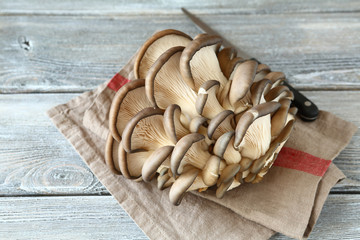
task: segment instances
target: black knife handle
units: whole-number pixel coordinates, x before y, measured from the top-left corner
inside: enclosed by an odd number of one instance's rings
[[[307,98],[302,94],[291,86],[290,84],[285,81],[282,83],[286,86],[293,92],[294,96],[293,104],[298,108],[298,113],[301,119],[305,121],[315,121],[319,113],[318,107],[310,100]]]

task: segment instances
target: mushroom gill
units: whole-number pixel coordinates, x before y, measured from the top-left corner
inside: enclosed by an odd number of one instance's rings
[[[289,137],[295,121],[296,108],[291,107],[293,93],[281,83],[286,79],[282,72],[272,72],[270,68],[254,59],[244,59],[236,56],[236,50],[229,48],[221,48],[221,38],[207,34],[199,34],[192,40],[187,34],[174,30],[166,30],[155,34],[140,48],[134,64],[134,76],[146,80],[135,80],[123,86],[114,97],[109,116],[110,131],[105,150],[105,163],[114,174],[120,174],[127,178],[149,182],[156,178],[158,189],[170,188],[169,197],[173,204],[178,205],[187,191],[204,191],[211,187],[216,190],[216,196],[221,199],[226,192],[243,184],[260,182],[273,164],[279,152]]]
[[[130,82],[126,84],[116,93],[112,102],[109,114],[109,128],[113,136],[117,141],[121,141],[121,136],[124,129],[129,120],[136,114],[143,109],[147,107],[151,107],[151,104],[146,97],[145,92],[145,80],[141,79],[130,81]]]
[[[180,106],[182,113],[185,117],[186,124],[189,124],[190,120],[198,115],[195,108],[195,105],[197,94],[182,80],[179,68],[180,57],[184,47],[174,47],[162,54],[156,61],[147,73],[145,85],[146,85],[146,95],[154,107],[158,107],[165,110],[170,104],[176,104]]]
[[[184,80],[194,91],[198,91],[201,85],[205,82],[209,80],[215,80],[219,81],[220,85],[220,91],[226,83],[228,81],[221,70],[218,59],[216,54],[218,50],[219,45],[222,41],[220,37],[206,35],[193,40],[191,43],[186,46],[181,56],[180,65],[180,71],[182,76]]]
[[[122,144],[126,152],[133,152],[139,150],[153,151],[160,147],[174,144],[168,137],[164,128],[163,123],[163,115],[164,111],[160,109],[149,108],[145,108],[133,117],[128,123],[125,128],[123,132],[123,137]]]
[[[183,32],[171,29],[167,29],[156,33],[150,38],[146,41],[140,49],[136,57],[134,65],[134,72],[135,78],[141,79],[145,78],[148,71],[152,65],[158,58],[162,54],[170,48],[178,46],[187,46],[191,41],[191,37],[184,33]]]

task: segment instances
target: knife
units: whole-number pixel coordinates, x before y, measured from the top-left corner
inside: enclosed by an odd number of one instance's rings
[[[292,104],[298,108],[298,113],[301,119],[305,121],[311,121],[316,120],[319,113],[317,106],[310,100],[298,91],[293,87],[286,81],[284,81],[284,85],[288,87],[290,91],[292,91],[294,95],[294,99]],[[184,8],[181,8],[185,15],[191,19],[193,23],[194,23],[203,31],[209,34],[214,35],[220,36],[222,38],[224,47],[231,47],[237,51],[238,55],[244,59],[251,59],[255,60],[260,63],[256,58],[252,57],[245,52],[240,49],[227,40],[214,30],[212,29],[206,24],[201,20],[191,13]]]

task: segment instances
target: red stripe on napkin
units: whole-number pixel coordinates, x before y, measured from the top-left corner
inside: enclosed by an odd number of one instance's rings
[[[312,174],[318,176],[323,176],[330,165],[331,161],[316,157],[307,153],[290,148],[286,147],[283,147],[273,165],[276,166],[293,169],[301,171]]]
[[[114,75],[114,76],[110,81],[107,86],[111,89],[115,91],[117,91],[124,85],[130,81],[130,80],[127,79],[118,73]]]

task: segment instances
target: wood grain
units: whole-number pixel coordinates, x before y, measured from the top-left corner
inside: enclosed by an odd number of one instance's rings
[[[186,7],[198,13],[227,13],[256,14],[283,13],[287,13],[308,12],[312,13],[335,12],[351,12],[358,11],[360,7],[356,0],[342,0],[326,1],[316,0],[290,1],[285,3],[280,0],[275,0],[269,1],[265,0],[249,1],[242,0],[214,1],[200,0],[196,1],[188,0],[160,1],[153,0],[151,1],[141,0],[129,1],[123,0],[115,1],[117,0],[103,1],[100,5],[98,0],[82,0],[74,2],[70,0],[56,1],[46,1],[34,0],[30,1],[20,0],[14,0],[10,1],[4,1],[0,2],[0,14],[65,14],[63,15],[75,14],[79,15],[84,14],[90,15],[105,14],[117,14],[162,13],[170,14],[173,13],[179,13],[181,7]]]
[[[71,146],[52,124],[45,114],[46,110],[57,104],[63,103],[76,96],[76,94],[13,94],[0,96],[0,195],[6,196],[36,194],[50,195],[101,194],[109,194],[86,166]],[[305,95],[314,100],[321,109],[328,110],[339,116],[360,126],[359,112],[355,110],[360,108],[357,91],[334,92],[330,91],[305,92]],[[334,162],[340,167],[349,178],[336,187],[334,191],[360,191],[360,161],[359,157],[360,151],[360,132],[357,132],[349,145]],[[343,104],[333,104],[339,100]]]
[[[113,76],[128,60],[142,43],[156,31],[168,28],[176,28],[194,36],[199,32],[192,23],[182,14],[162,15],[142,14],[144,15],[84,16],[28,16],[8,15],[0,16],[0,31],[7,34],[0,34],[0,56],[0,93],[43,92],[80,92],[91,89]],[[360,30],[359,13],[327,13],[317,14],[296,13],[290,14],[247,15],[207,14],[199,15],[203,20],[238,46],[272,67],[273,71],[282,71],[286,73],[291,83],[296,87],[302,89],[360,89],[360,58],[358,52],[360,46],[359,35]]]
[[[58,196],[60,197],[10,197],[0,198],[0,239],[119,239],[123,240],[128,239],[148,239],[144,234],[111,196],[88,196],[66,197]],[[360,222],[360,195],[330,195],[325,204],[319,219],[309,239],[357,239],[358,237]],[[282,235],[277,234],[271,238],[273,240],[290,239]]]
[[[102,185],[83,162],[79,156],[67,141],[57,130],[45,114],[45,111],[51,107],[69,100],[76,96],[71,94],[52,94],[48,95],[34,94],[29,95],[0,95],[0,195],[39,194],[66,194],[70,195],[77,194],[97,194],[108,193]]]

